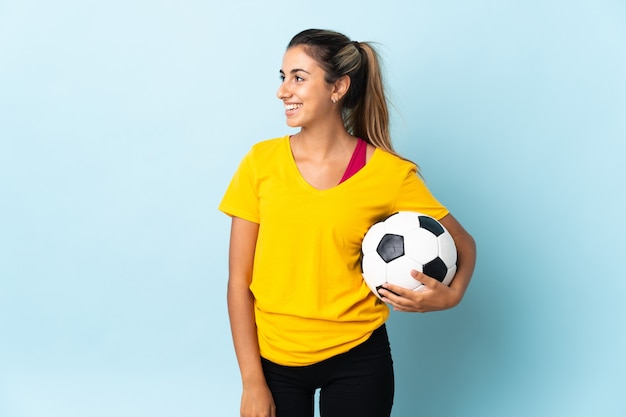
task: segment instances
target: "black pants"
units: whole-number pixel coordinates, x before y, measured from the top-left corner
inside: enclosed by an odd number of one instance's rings
[[[314,397],[316,389],[320,388],[320,417],[390,417],[394,392],[394,381],[393,366],[387,332],[384,325],[373,333],[367,341],[347,352],[310,366],[296,367],[284,366],[262,359],[265,376],[277,408],[277,417],[312,417],[314,413]]]

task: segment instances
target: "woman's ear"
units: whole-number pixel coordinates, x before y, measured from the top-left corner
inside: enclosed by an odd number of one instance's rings
[[[348,75],[344,75],[336,80],[333,85],[333,97],[337,97],[337,100],[341,100],[345,95],[348,91],[350,86],[351,80]]]

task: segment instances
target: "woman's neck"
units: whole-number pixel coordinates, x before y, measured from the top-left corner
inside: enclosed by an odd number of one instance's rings
[[[354,149],[356,139],[348,133],[343,126],[338,127],[327,127],[320,129],[303,128],[295,135],[291,136],[292,151],[300,156],[313,160],[321,161],[339,156]]]

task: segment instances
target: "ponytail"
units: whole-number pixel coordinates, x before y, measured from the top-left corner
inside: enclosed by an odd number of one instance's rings
[[[344,118],[346,126],[353,135],[360,137],[377,147],[389,152],[394,153],[389,131],[389,115],[384,90],[384,86],[377,53],[368,42],[355,43],[360,52],[364,69],[362,73],[363,79],[362,84],[364,88],[353,108],[344,108]]]

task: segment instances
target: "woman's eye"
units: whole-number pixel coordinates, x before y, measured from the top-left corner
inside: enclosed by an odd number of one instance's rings
[[[300,82],[304,81],[304,78],[301,77],[296,75],[296,76],[293,77],[293,81]],[[284,83],[286,79],[286,77],[284,74],[280,74],[279,77],[280,81]]]

